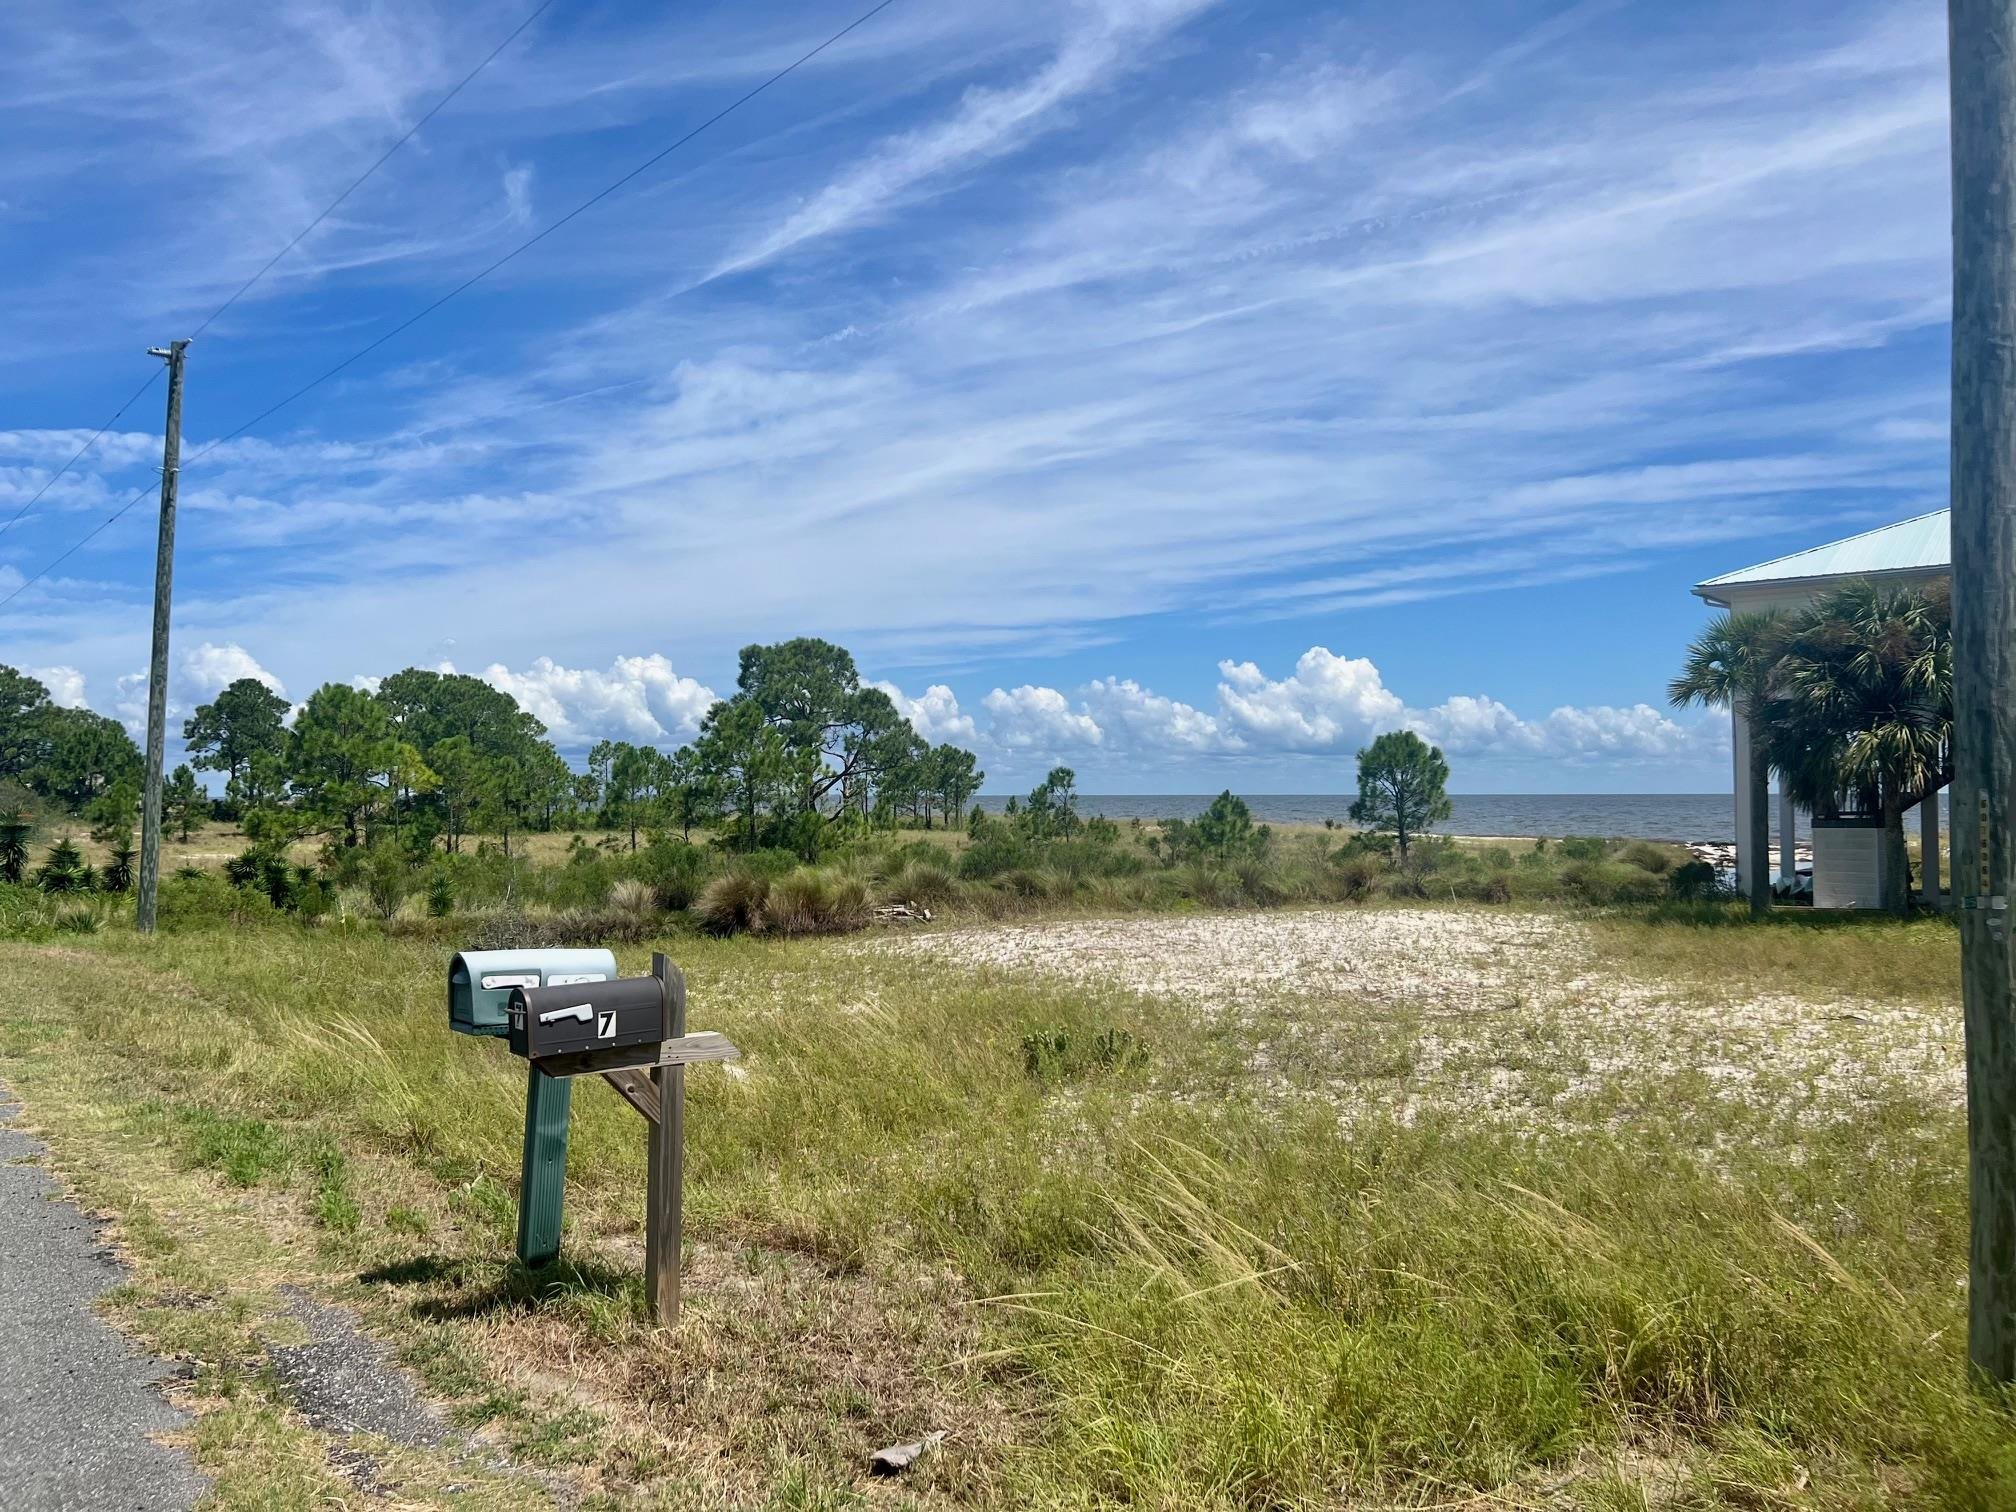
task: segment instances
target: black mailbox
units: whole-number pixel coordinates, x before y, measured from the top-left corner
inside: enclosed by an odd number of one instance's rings
[[[539,1063],[597,1052],[634,1050],[641,1046],[654,1046],[671,1037],[671,1007],[664,983],[658,977],[646,976],[548,987],[514,988],[509,999],[508,1043],[511,1051]]]

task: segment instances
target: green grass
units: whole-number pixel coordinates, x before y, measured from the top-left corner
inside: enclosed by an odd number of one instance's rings
[[[1342,1099],[1410,1077],[1422,1036],[1449,1033],[1433,1004],[1356,1003],[1346,983],[1313,1006],[1244,1008],[861,950],[851,941],[678,940],[696,1027],[727,1031],[748,1059],[688,1077],[688,1318],[676,1336],[648,1329],[636,1272],[645,1147],[637,1117],[598,1086],[576,1093],[564,1264],[528,1274],[510,1262],[524,1072],[499,1046],[448,1035],[440,1001],[446,950],[411,941],[271,927],[140,940],[115,929],[74,946],[0,945],[19,990],[0,1006],[0,1066],[74,1160],[106,1159],[86,1124],[162,1152],[188,1180],[281,1198],[313,1242],[225,1273],[226,1290],[297,1273],[350,1299],[397,1335],[465,1421],[546,1423],[504,1435],[525,1460],[586,1473],[612,1498],[647,1498],[664,1464],[703,1465],[704,1505],[851,1506],[867,1450],[944,1426],[951,1436],[910,1487],[927,1504],[1274,1509],[1341,1505],[1982,1509],[2016,1505],[2016,1440],[2004,1411],[1964,1388],[1965,1131],[1959,1109],[1871,1071],[1850,1100],[1774,1084],[1757,1094],[1822,1117],[1744,1110],[1707,1078],[1620,1071],[1584,1098],[1592,1117],[1557,1127],[1496,1123],[1435,1102],[1412,1114]],[[1721,910],[1649,910],[1587,919],[1590,979],[1720,1002],[1737,993],[1854,996],[1951,1007],[1956,969],[1948,924],[1745,922]],[[1546,1089],[1563,1048],[1545,1017],[1492,1052]],[[274,1214],[222,1204],[207,1222],[271,1226]],[[1290,1095],[1250,1070],[1260,1053],[1289,1068]]]

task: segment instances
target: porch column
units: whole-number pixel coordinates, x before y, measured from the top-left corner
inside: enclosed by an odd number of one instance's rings
[[[1920,804],[1919,811],[1921,838],[1921,896],[1928,905],[1937,906],[1941,900],[1941,848],[1938,792],[1933,792]]]
[[[1749,722],[1739,704],[1732,704],[1732,738],[1734,781],[1734,824],[1737,891],[1747,896],[1753,865],[1769,868],[1770,856],[1752,857],[1747,853],[1753,797],[1750,788],[1749,764],[1751,735]]]
[[[1778,875],[1788,893],[1796,880],[1796,811],[1791,795],[1781,787],[1778,797],[1779,868]]]

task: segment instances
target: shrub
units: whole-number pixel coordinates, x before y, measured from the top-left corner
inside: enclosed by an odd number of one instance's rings
[[[17,884],[23,881],[29,856],[29,841],[33,831],[33,823],[26,811],[18,806],[11,806],[0,814],[0,882]]]
[[[445,918],[453,912],[455,899],[452,879],[445,867],[436,867],[430,876],[426,892],[426,903],[428,915],[434,918]]]
[[[1329,895],[1340,901],[1351,902],[1361,901],[1372,893],[1386,868],[1376,857],[1366,854],[1347,855],[1348,847],[1333,856],[1326,871]]]
[[[389,920],[396,916],[405,899],[413,891],[414,876],[409,858],[403,847],[390,840],[381,840],[371,848],[364,867],[363,881],[372,906],[381,919]]]
[[[521,911],[506,911],[481,917],[471,933],[468,948],[478,950],[517,950],[567,947],[578,942],[571,922],[557,916],[527,914]]]
[[[1448,836],[1421,835],[1412,839],[1406,864],[1410,870],[1424,876],[1463,865],[1468,857]]]
[[[1264,857],[1271,847],[1272,835],[1267,825],[1255,826],[1248,806],[1228,789],[1220,794],[1195,821],[1171,820],[1164,824],[1160,847],[1171,865],[1188,860],[1211,860],[1227,864]]]
[[[1671,850],[1645,841],[1634,841],[1623,848],[1618,859],[1623,863],[1634,866],[1653,874],[1663,876],[1673,868],[1674,860]]]
[[[995,878],[1024,867],[1028,859],[1028,852],[1022,843],[1009,834],[990,828],[985,838],[970,846],[959,858],[958,871],[962,879],[981,880]]]
[[[1182,894],[1210,907],[1233,907],[1247,900],[1240,876],[1232,870],[1203,863],[1194,863],[1178,869],[1176,875]]]
[[[959,895],[961,885],[948,868],[933,861],[910,860],[890,876],[883,887],[883,894],[889,901],[915,904],[928,907],[941,904]]]
[[[1656,901],[1665,897],[1668,891],[1665,881],[1639,868],[1616,862],[1584,860],[1575,860],[1562,869],[1561,881],[1568,893],[1580,901],[1595,904],[1612,904]]]
[[[753,930],[761,922],[771,883],[766,877],[739,865],[711,880],[701,891],[693,909],[704,929],[713,934],[726,935]]]
[[[1389,833],[1368,830],[1353,833],[1333,855],[1333,860],[1340,861],[1350,858],[1371,857],[1384,860],[1392,857],[1396,848],[1395,837]]]
[[[700,894],[709,870],[708,854],[698,846],[665,836],[654,837],[635,861],[635,873],[650,885],[660,908],[678,910],[690,907]]]
[[[75,842],[66,836],[51,846],[42,865],[35,872],[35,883],[45,894],[56,894],[82,890],[87,886],[86,871],[81,853]]]
[[[1675,899],[1685,901],[1710,901],[1725,897],[1726,891],[1716,870],[1710,863],[1699,860],[1691,860],[1675,868],[1667,878],[1669,895]]]
[[[864,926],[869,912],[869,895],[866,885],[857,877],[815,868],[800,868],[770,883],[762,912],[763,927],[772,932],[789,936],[846,931]]]
[[[1263,862],[1249,860],[1233,868],[1239,887],[1246,901],[1261,907],[1275,907],[1290,901],[1292,892],[1279,870]]]
[[[123,893],[132,890],[136,872],[137,850],[130,836],[121,836],[112,845],[110,855],[101,876],[101,885],[106,892]]]
[[[616,882],[610,889],[606,906],[610,913],[622,918],[641,922],[651,919],[657,911],[657,900],[654,888],[648,883],[638,879],[628,878]]]
[[[1009,896],[1028,899],[1042,899],[1051,896],[1051,886],[1052,878],[1041,870],[1023,867],[1019,867],[999,875],[995,880],[999,889]]]
[[[1062,1028],[1043,1028],[1024,1035],[1022,1040],[1025,1074],[1038,1081],[1054,1083],[1096,1071],[1139,1068],[1148,1062],[1147,1050],[1136,1036],[1126,1029],[1108,1028],[1091,1035],[1073,1035]]]
[[[91,934],[99,931],[103,923],[103,917],[97,905],[86,899],[72,898],[53,904],[49,910],[49,922],[52,929],[58,934]]]
[[[1557,854],[1569,861],[1601,861],[1607,858],[1609,851],[1609,842],[1597,838],[1569,836],[1560,840],[1556,846]]]
[[[157,920],[164,931],[222,927],[239,927],[268,922],[278,916],[270,899],[262,892],[232,885],[222,876],[205,873],[192,878],[179,875],[160,883]]]
[[[1484,849],[1477,853],[1478,860],[1485,866],[1494,870],[1508,870],[1514,865],[1514,856],[1508,848],[1501,846],[1492,846]]]

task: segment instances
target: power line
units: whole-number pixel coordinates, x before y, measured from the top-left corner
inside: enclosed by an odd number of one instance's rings
[[[491,63],[557,1],[543,1],[395,141],[312,220],[298,232],[190,333],[189,340],[199,336],[265,277],[290,252],[309,236],[382,166],[463,91]],[[161,370],[156,368],[126,402],[63,464],[21,508],[0,525],[0,536],[33,509],[35,505],[156,381]]]
[[[878,4],[557,219],[404,320],[212,443],[212,447],[236,438],[370,354],[657,165],[662,160],[850,34],[896,1],[880,0]]]
[[[105,423],[101,425],[23,505],[0,526],[0,535],[4,535],[12,526],[27,514],[70,469],[123,415],[153,384],[160,375],[160,370],[156,368]]]
[[[419,118],[321,212],[265,263],[199,325],[189,335],[192,340],[203,332],[270,272],[272,268],[316,229],[423,127],[427,124],[553,4],[555,0],[543,1],[526,17],[431,108]]]
[[[43,578],[123,516],[141,500],[154,493],[156,486],[151,484],[135,495],[111,515],[31,576],[26,579],[4,598],[0,600],[0,608],[4,608],[29,587]]]
[[[894,4],[896,0],[880,0],[874,6],[617,179],[403,321],[227,433],[207,443],[183,464],[185,469],[310,392],[416,324],[646,172],[692,140],[806,64]],[[1,610],[113,524],[154,491],[151,486],[138,494],[0,600]]]

